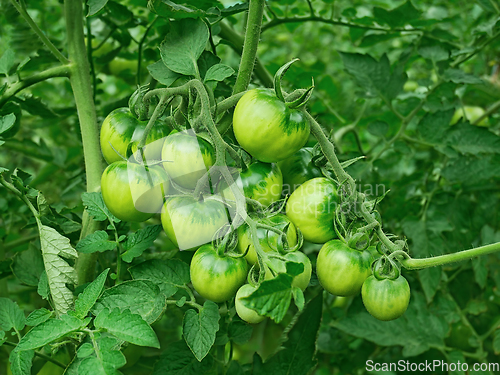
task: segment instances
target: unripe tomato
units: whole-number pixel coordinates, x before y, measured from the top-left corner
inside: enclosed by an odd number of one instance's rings
[[[278,164],[283,174],[283,194],[291,194],[301,185],[308,180],[318,177],[323,177],[321,169],[312,163],[313,153],[313,147],[303,147],[293,155],[286,159],[279,162]]]
[[[289,261],[297,263],[302,263],[304,266],[304,271],[300,274],[294,277],[292,282],[292,286],[298,286],[303,292],[309,284],[312,272],[312,265],[310,260],[305,254],[300,251],[293,251],[295,252],[290,252],[285,255],[285,258]]]
[[[258,222],[274,227],[283,231],[287,224],[289,224],[287,232],[286,232],[288,244],[291,248],[297,244],[297,233],[295,227],[285,215],[278,214],[269,218],[258,220]],[[237,249],[240,253],[244,253],[248,247],[248,252],[245,257],[250,264],[256,264],[258,259],[249,230],[248,225],[243,225],[238,228],[238,240]],[[261,228],[257,228],[257,236],[262,249],[266,252],[276,251],[278,245],[279,235],[275,232]]]
[[[140,222],[148,219],[155,213],[159,212],[162,206],[164,197],[169,192],[170,186],[169,180],[167,175],[161,166],[151,166],[149,167],[124,161],[118,161],[109,165],[102,174],[101,181],[101,190],[104,201],[111,213],[121,220],[126,221]]]
[[[101,128],[100,135],[100,143],[102,152],[105,159],[108,164],[118,161],[123,160],[121,156],[127,157],[127,150],[130,143],[134,143],[131,147],[132,152],[136,151],[138,144],[142,138],[148,121],[140,121],[130,112],[128,108],[120,108],[111,112],[105,119]],[[170,131],[165,125],[158,121],[149,133],[146,141],[145,154],[147,160],[159,160],[161,157],[161,151],[163,144],[162,138],[166,137]]]
[[[300,149],[307,142],[310,131],[310,127],[303,113],[299,110],[290,108],[276,96],[274,91],[270,89],[253,89],[244,94],[236,105],[233,117],[233,130],[238,143],[256,159],[268,163],[286,159]]]
[[[337,296],[348,296],[358,294],[364,282],[371,273],[371,267],[372,255],[367,251],[360,251],[350,248],[340,240],[331,240],[323,245],[318,255],[316,269],[319,282],[328,292]]]
[[[333,220],[339,199],[335,183],[328,179],[323,177],[318,177],[306,182],[293,192],[286,205],[286,215],[301,231],[305,240],[315,243],[323,243],[336,237],[336,233],[333,225]]]
[[[194,189],[197,183],[215,162],[215,152],[211,144],[205,140],[195,135],[193,131],[184,131],[169,135],[165,140],[162,151],[162,157],[164,167],[167,172],[174,182],[187,189]]]
[[[465,113],[465,119],[471,123],[473,123],[482,116],[485,112],[483,108],[476,106],[465,106],[462,108],[457,108],[450,122],[450,125],[454,125],[461,119],[464,117],[464,111]],[[489,126],[488,118],[485,118],[476,125],[485,127]]]
[[[366,309],[371,315],[380,320],[387,321],[396,319],[403,315],[408,306],[410,298],[410,288],[406,279],[402,275],[394,280],[388,278],[379,280],[372,274],[365,281],[362,287],[362,299]]]
[[[198,202],[193,196],[174,196],[167,199],[162,209],[161,218],[162,225],[169,239],[181,250],[194,250],[198,247],[213,240],[218,230],[228,222],[227,212],[223,203],[215,200],[207,199]]]
[[[239,317],[246,322],[251,324],[255,324],[259,323],[265,319],[265,316],[259,315],[256,311],[246,307],[241,300],[246,297],[252,294],[258,288],[249,284],[245,284],[239,288],[236,295],[235,304],[236,311]]]
[[[190,269],[191,280],[194,288],[202,297],[217,303],[226,301],[235,295],[240,286],[245,282],[248,271],[248,265],[244,258],[236,258],[228,256],[220,256],[212,244],[206,244],[198,249],[191,260]]]
[[[281,171],[276,163],[270,163],[254,162],[245,170],[240,173],[239,178],[236,178],[235,182],[242,193],[246,197],[256,200],[266,207],[280,199],[282,190],[283,179]],[[235,207],[235,197],[225,180],[222,180],[218,188],[221,195],[228,204]]]

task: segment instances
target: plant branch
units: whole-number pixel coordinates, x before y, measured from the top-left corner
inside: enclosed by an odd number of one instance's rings
[[[61,63],[66,65],[69,61],[55,46],[48,38],[42,30],[38,26],[30,16],[25,8],[15,0],[11,0],[12,4],[24,19],[38,36],[46,46],[52,53]]]
[[[60,65],[35,74],[17,82],[10,86],[3,94],[0,98],[0,108],[12,97],[24,89],[33,85],[51,78],[60,77],[69,77],[71,65]]]

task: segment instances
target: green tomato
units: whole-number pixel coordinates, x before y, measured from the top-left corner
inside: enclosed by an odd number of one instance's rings
[[[245,257],[250,264],[256,264],[258,259],[257,256],[250,233],[249,227],[246,225],[242,225],[237,229],[238,237],[238,243],[236,248],[240,253],[244,253],[248,247],[248,252]],[[286,225],[289,224],[287,234],[286,232],[288,244],[291,248],[297,244],[297,235],[296,228],[286,216],[281,214],[276,215],[266,219],[260,219],[258,222],[274,227],[283,231]],[[257,234],[258,240],[263,250],[267,252],[277,251],[279,236],[276,232],[271,231],[261,228],[257,228]]]
[[[12,114],[15,116],[15,120],[11,128],[4,132],[0,133],[0,137],[5,139],[10,138],[16,135],[20,128],[22,113],[21,106],[14,102],[8,102],[0,108],[0,117],[5,116]]]
[[[282,190],[283,179],[281,171],[276,163],[263,163],[258,161],[253,163],[245,170],[241,172],[238,178],[236,178],[235,183],[245,197],[256,200],[266,207],[280,199]],[[224,199],[231,207],[235,208],[235,198],[233,193],[227,184],[225,180],[222,180],[218,188],[218,190]]]
[[[411,92],[416,90],[419,86],[419,84],[415,81],[411,80],[407,80],[409,81],[406,81],[403,87],[403,90],[406,92]]]
[[[333,224],[333,220],[339,199],[335,183],[328,179],[323,177],[319,177],[307,181],[295,190],[290,197],[286,205],[286,214],[291,221],[301,230],[305,240],[315,243],[324,243],[336,237],[336,233]]]
[[[162,225],[169,239],[181,250],[194,250],[200,246],[213,240],[218,230],[229,222],[226,210],[224,204],[216,200],[208,199],[201,201],[196,200],[193,196],[174,196],[167,199],[163,207],[161,218]]]
[[[235,295],[237,291],[246,280],[248,271],[248,265],[244,258],[236,258],[228,256],[220,256],[212,244],[206,244],[198,249],[191,260],[190,269],[191,280],[194,288],[202,297],[217,303],[226,301]]]
[[[323,177],[321,169],[312,163],[313,153],[313,147],[303,147],[293,155],[286,159],[278,163],[283,174],[283,194],[291,194],[301,185],[308,180],[318,177]]]
[[[241,300],[246,297],[252,294],[258,288],[249,284],[245,284],[239,288],[236,294],[235,305],[236,311],[239,317],[246,322],[251,324],[255,324],[259,323],[265,319],[265,316],[259,315],[256,311],[246,307]]]
[[[288,108],[286,104],[277,97],[272,89],[253,89],[244,94],[238,102],[233,115],[233,130],[238,143],[256,159],[265,162],[276,162],[287,158],[304,146],[308,139],[310,127],[303,113],[299,110]]]
[[[197,183],[215,162],[215,152],[211,144],[203,139],[194,135],[193,131],[184,131],[169,135],[165,140],[162,151],[162,157],[164,168],[175,183],[187,189],[194,189]]]
[[[318,255],[316,269],[319,282],[328,292],[337,296],[349,296],[358,294],[364,282],[371,274],[371,267],[372,255],[367,251],[360,251],[350,248],[340,240],[331,240],[323,245]]]
[[[371,315],[380,320],[387,321],[396,319],[403,315],[408,306],[410,298],[410,288],[406,279],[400,275],[396,280],[387,279],[379,280],[372,275],[365,280],[362,289],[362,299],[366,309]]]
[[[121,156],[127,157],[128,146],[132,143],[130,151],[135,152],[147,125],[148,121],[140,121],[130,112],[128,108],[119,108],[111,112],[105,119],[101,128],[100,135],[100,143],[102,152],[105,159],[108,164],[118,161],[123,160]],[[159,160],[161,157],[161,152],[163,144],[163,138],[169,134],[170,130],[158,120],[155,125],[151,130],[147,138],[145,150],[145,156],[147,160]]]
[[[285,255],[285,258],[289,261],[298,263],[302,263],[304,266],[304,271],[300,274],[294,277],[292,284],[292,286],[298,286],[303,292],[309,284],[311,278],[312,270],[312,265],[310,260],[305,254],[300,251],[293,251],[295,252],[290,252]]]
[[[465,120],[469,121],[471,124],[481,117],[485,112],[483,108],[476,106],[465,106],[462,108],[457,108],[450,122],[450,125],[454,125],[461,119],[463,119],[465,112]],[[489,123],[488,118],[484,118],[484,119],[480,121],[477,126],[489,127]]]
[[[111,213],[121,220],[126,221],[140,222],[148,219],[155,213],[159,212],[162,206],[164,197],[169,192],[170,186],[169,180],[167,175],[161,166],[144,167],[145,166],[124,161],[118,161],[109,165],[102,174],[101,181],[101,190],[104,201]]]

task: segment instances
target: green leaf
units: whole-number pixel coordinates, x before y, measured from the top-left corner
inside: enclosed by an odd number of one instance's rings
[[[386,322],[380,321],[365,312],[350,314],[339,320],[331,322],[333,326],[350,335],[361,338],[382,346],[390,346],[399,345],[403,347],[403,357],[415,356],[425,352],[432,347],[442,347],[444,344],[444,339],[448,332],[448,324],[443,317],[439,317],[432,314],[427,310],[427,306],[425,301],[421,294],[417,293],[412,293],[412,299],[408,309],[404,315],[398,319]]]
[[[464,183],[478,183],[486,181],[492,178],[496,178],[500,177],[500,157],[497,155],[487,155],[478,157],[474,156],[461,156],[449,161],[440,174],[451,183],[455,183],[459,182]]]
[[[205,75],[204,81],[222,81],[227,78],[233,75],[234,74],[234,70],[230,67],[226,65],[222,64],[217,64],[212,66],[208,69],[208,70]]]
[[[50,319],[34,327],[22,338],[17,347],[18,350],[27,350],[36,349],[46,345],[60,338],[85,326],[85,322],[75,317],[65,314],[58,319]]]
[[[166,66],[162,60],[160,60],[148,66],[147,68],[150,73],[152,77],[162,84],[168,87],[172,85],[181,75],[171,70]]]
[[[92,313],[97,316],[104,309],[113,310],[118,307],[121,311],[129,310],[134,314],[138,314],[147,322],[151,324],[157,320],[163,312],[166,306],[166,299],[165,295],[161,293],[159,288],[153,282],[146,280],[130,280],[113,287],[105,290],[103,294],[92,308]]]
[[[92,344],[87,342],[88,343],[84,343],[78,348],[77,353],[77,357],[80,358],[84,358],[89,356],[95,353],[94,348]]]
[[[152,375],[181,374],[215,375],[217,373],[215,364],[212,356],[206,356],[202,361],[198,361],[184,341],[182,340],[170,344],[163,352],[159,360],[155,365]]]
[[[394,99],[401,91],[407,79],[407,75],[402,70],[402,66],[398,66],[391,70],[390,63],[386,54],[381,57],[380,61],[375,60],[372,56],[355,53],[339,52],[342,58],[346,71],[355,78],[359,86],[365,89],[368,97],[382,96],[388,100]]]
[[[16,120],[16,115],[12,113],[4,116],[0,116],[0,136],[2,135],[1,134],[8,131],[14,127]]]
[[[375,18],[385,23],[391,27],[399,27],[403,26],[408,23],[410,24],[416,20],[420,18],[421,12],[414,7],[410,0],[405,2],[405,3],[398,7],[389,11],[378,7],[374,7],[373,12]]]
[[[130,268],[129,271],[134,279],[150,280],[157,285],[167,298],[171,296],[177,292],[178,288],[183,286],[190,282],[190,276],[189,265],[177,259],[169,259],[167,260],[149,260],[140,264]]]
[[[126,364],[126,359],[122,352],[118,349],[120,345],[119,341],[114,338],[102,335],[96,340],[99,353],[99,355],[93,354],[94,348],[89,343],[90,347],[84,348],[81,353],[80,349],[78,352],[83,358],[78,366],[78,375],[121,375],[121,372],[117,371],[118,369]]]
[[[129,263],[135,258],[141,256],[144,251],[152,246],[155,241],[162,230],[162,225],[150,225],[128,236],[126,243],[124,245],[125,252],[121,256],[125,262]]]
[[[458,69],[447,69],[444,73],[444,78],[449,81],[451,81],[455,83],[474,84],[484,84],[484,83],[480,78],[470,74],[468,74]]]
[[[12,375],[31,375],[31,371],[32,363],[34,356],[35,352],[32,350],[21,351],[19,350],[13,350],[10,354],[9,358]]]
[[[283,319],[289,307],[292,296],[292,291],[291,284],[294,278],[286,273],[282,273],[273,279],[265,281],[249,296],[242,299],[243,305],[256,311],[261,315],[268,316],[278,323]]]
[[[7,338],[4,331],[0,331],[0,346],[4,345],[3,344],[7,339]]]
[[[209,32],[208,28],[204,22],[198,19],[185,19],[171,23],[171,29],[160,46],[160,53],[163,61],[168,68],[175,72],[186,75],[197,76],[198,72],[197,60],[201,55],[204,50],[209,38]]]
[[[480,257],[474,258],[471,260],[475,278],[476,283],[483,289],[486,287],[488,275],[488,259],[485,255]]]
[[[216,334],[219,329],[219,324],[218,324],[220,317],[217,304],[211,301],[205,301],[202,309],[198,312],[192,309],[186,311],[183,322],[183,335],[186,342],[198,361],[202,361],[209,352],[215,342]]]
[[[52,228],[39,224],[39,229],[42,253],[50,291],[56,312],[63,314],[73,307],[73,294],[68,288],[66,284],[77,284],[77,275],[75,269],[67,263],[66,259],[76,259],[78,255],[74,248],[70,244],[70,240],[60,234]]]
[[[500,153],[500,137],[486,128],[471,125],[467,123],[461,122],[449,128],[446,134],[444,142],[454,149],[463,154],[470,154],[477,155],[487,153]]]
[[[101,273],[92,283],[90,283],[78,297],[75,302],[75,307],[76,317],[82,319],[86,317],[90,310],[94,305],[101,294],[109,271],[109,267]]]
[[[288,338],[282,345],[283,348],[265,362],[258,370],[254,372],[255,375],[274,374],[283,374],[306,375],[310,373],[312,368],[314,368],[317,362],[315,358],[316,346],[316,340],[320,326],[322,315],[323,295],[321,292],[309,302],[293,324],[287,334]]]
[[[148,346],[157,348],[161,348],[156,334],[146,321],[138,314],[134,314],[129,310],[120,311],[120,309],[116,308],[111,311],[106,308],[106,309],[101,310],[94,321],[94,324],[97,329],[104,329],[121,340],[123,340],[139,346]]]
[[[495,354],[498,355],[500,354],[500,329],[498,329],[494,332],[493,341],[493,346]]]
[[[14,261],[12,265],[12,270],[15,276],[23,283],[32,286],[38,286],[39,280],[41,275],[44,270],[43,260],[42,255],[39,249],[32,245],[30,245],[27,250],[17,254],[14,258]]]
[[[420,121],[418,125],[418,131],[422,139],[430,143],[442,142],[445,134],[448,130],[450,126],[450,122],[455,111],[451,109],[447,111],[440,111],[433,113],[426,113],[424,117]]]
[[[207,15],[205,12],[211,8],[218,10],[223,7],[220,2],[216,0],[184,0],[180,1],[160,0],[150,0],[147,7],[153,12],[168,19],[198,18]],[[227,8],[221,11],[225,16],[237,13],[247,9],[248,5],[244,6],[237,4],[236,6]]]
[[[228,338],[232,341],[238,345],[242,345],[249,341],[252,335],[253,330],[253,326],[238,320],[233,320],[230,324],[228,328]]]
[[[423,57],[430,60],[435,62],[444,61],[448,59],[450,55],[449,51],[439,44],[435,44],[431,45],[421,45],[418,49],[418,53]]]
[[[117,246],[117,243],[108,239],[108,234],[104,231],[100,230],[90,234],[79,242],[76,247],[76,250],[81,253],[87,253],[102,252],[110,250],[114,250]]]
[[[83,204],[91,216],[97,221],[102,221],[107,220],[114,222],[119,222],[120,220],[110,213],[106,205],[105,204],[101,193],[93,192],[91,193],[83,193],[82,198]]]
[[[31,326],[36,326],[48,320],[52,315],[52,311],[50,311],[44,308],[43,308],[32,311],[26,319],[26,325]]]
[[[41,275],[40,274],[40,279],[37,287],[37,291],[38,293],[43,299],[48,300],[48,298],[50,294],[50,287],[49,287],[47,275],[46,271],[43,271]]]
[[[109,0],[89,0],[87,1],[88,7],[88,12],[87,17],[91,16],[95,14],[105,7],[108,1]]]
[[[0,59],[0,74],[8,75],[10,70],[13,66],[15,62],[15,55],[13,50],[9,48],[4,53]]]
[[[7,332],[14,328],[15,330],[20,331],[25,327],[26,320],[23,311],[18,307],[17,303],[7,298],[2,297],[0,300],[0,327],[3,331]]]
[[[371,134],[380,137],[382,137],[386,135],[389,129],[389,125],[387,122],[378,120],[368,124],[367,131]]]

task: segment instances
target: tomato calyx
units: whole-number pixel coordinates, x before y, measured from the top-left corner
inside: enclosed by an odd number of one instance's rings
[[[298,98],[294,99],[291,101],[287,101],[284,96],[281,84],[281,81],[284,75],[293,63],[300,60],[296,58],[281,66],[276,73],[274,77],[274,90],[277,98],[284,102],[288,108],[293,109],[298,109],[306,104],[310,98],[312,94],[314,87],[314,80],[312,80],[312,85],[308,88],[304,90],[297,90]],[[294,97],[297,95],[293,95]]]
[[[399,278],[401,274],[400,268],[396,263],[391,256],[388,257],[384,255],[377,260],[372,264],[372,273],[377,280],[382,280],[386,279],[395,280]]]
[[[149,84],[145,84],[147,85],[139,86],[138,88],[131,96],[128,103],[130,111],[139,121],[144,121],[148,118],[150,101],[144,101],[144,95],[148,92]]]

